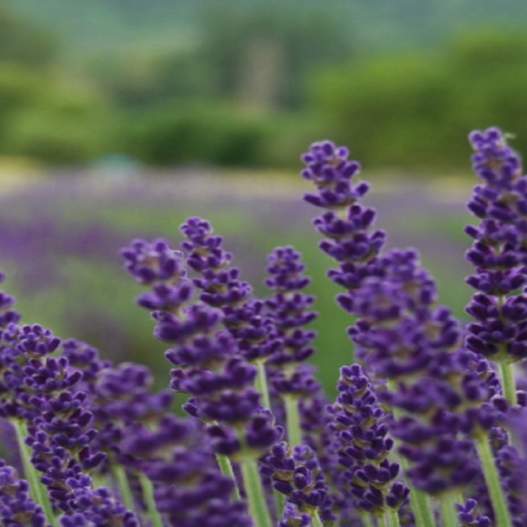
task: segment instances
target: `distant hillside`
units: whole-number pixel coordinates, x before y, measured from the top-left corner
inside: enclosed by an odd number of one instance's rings
[[[300,9],[322,8],[326,11],[334,11],[344,23],[349,18],[349,29],[363,47],[372,50],[399,47],[430,46],[453,34],[483,26],[501,27],[505,30],[523,29],[527,21],[527,2],[523,0],[429,0],[422,2],[411,0],[326,0],[322,2],[314,0],[163,0],[5,0],[12,9],[28,16],[61,35],[67,43],[66,50],[74,55],[87,52],[94,53],[118,47],[156,46],[161,43],[192,38],[196,33],[196,25],[201,13],[207,6],[220,4],[227,9],[250,9],[252,5],[261,4],[279,9],[290,6]]]

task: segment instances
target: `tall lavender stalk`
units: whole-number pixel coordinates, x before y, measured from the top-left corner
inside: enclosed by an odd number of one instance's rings
[[[318,206],[339,210],[339,214],[331,210],[315,220],[315,227],[326,237],[320,247],[340,264],[328,274],[331,279],[348,290],[338,297],[340,305],[358,319],[348,332],[358,348],[358,354],[381,384],[377,387],[384,402],[392,406],[396,418],[390,430],[402,444],[400,451],[410,464],[405,470],[415,488],[439,497],[443,510],[443,519],[448,523],[456,523],[454,503],[460,499],[459,494],[476,476],[478,469],[471,454],[471,440],[461,438],[459,434],[473,434],[480,450],[484,449],[487,435],[479,429],[488,430],[494,422],[494,409],[486,402],[496,394],[494,386],[469,370],[470,353],[459,349],[460,328],[445,307],[436,307],[436,288],[432,279],[420,265],[415,252],[393,250],[383,255],[378,254],[385,240],[382,231],[369,232],[375,212],[356,202],[368,190],[365,184],[352,185],[351,179],[358,169],[358,163],[348,161],[347,151],[327,142],[314,144],[304,158],[306,165],[303,176],[316,184],[319,193],[306,195],[306,200]],[[493,496],[496,511],[505,526],[511,523],[502,495],[498,495],[499,480],[487,477]],[[412,502],[417,521],[427,525],[433,525],[433,518],[421,495],[412,490]],[[492,464],[485,452],[481,454],[482,466],[487,476]],[[382,383],[387,381],[390,389],[383,389]]]
[[[239,351],[245,359],[255,365],[257,369],[256,386],[262,398],[262,405],[269,410],[271,406],[267,380],[266,363],[280,344],[272,318],[266,314],[264,302],[253,297],[251,284],[240,279],[240,270],[232,265],[232,254],[224,250],[222,237],[214,234],[211,224],[202,218],[191,217],[182,225],[181,230],[187,239],[180,245],[186,254],[188,266],[199,275],[193,282],[201,292],[200,298],[205,304],[221,310],[224,316],[223,323],[235,340]]]
[[[135,240],[123,253],[127,269],[140,283],[150,286],[150,290],[139,297],[139,305],[153,312],[156,322],[155,335],[159,339],[172,345],[165,356],[175,366],[171,373],[171,388],[191,396],[183,408],[192,416],[198,418],[206,425],[215,453],[240,462],[249,508],[258,527],[270,527],[270,517],[258,469],[258,460],[280,436],[280,430],[275,428],[271,413],[260,405],[260,395],[252,388],[257,370],[246,361],[237,348],[237,341],[222,325],[223,317],[222,312],[192,299],[193,285],[186,275],[181,254],[173,251],[164,240],[151,243]]]
[[[504,135],[497,127],[482,131],[475,131],[470,134],[470,141],[474,151],[472,162],[474,171],[482,180],[482,184],[476,186],[467,208],[480,220],[479,226],[467,226],[466,232],[474,239],[466,258],[475,266],[476,273],[467,279],[468,283],[477,290],[467,308],[467,312],[476,320],[467,327],[468,332],[466,343],[469,348],[497,363],[501,372],[504,392],[509,403],[513,405],[517,403],[514,364],[527,357],[527,296],[519,289],[526,285],[525,266],[527,259],[525,244],[527,237],[527,177],[523,175],[522,163],[518,154],[508,146]]]
[[[300,254],[292,247],[276,247],[268,257],[268,277],[265,284],[275,293],[266,300],[266,310],[273,318],[278,345],[268,360],[268,371],[273,391],[284,403],[285,407],[289,443],[293,446],[298,445],[302,442],[301,410],[300,406],[319,394],[320,386],[314,375],[313,368],[304,363],[314,352],[313,343],[316,333],[305,327],[317,318],[317,314],[311,310],[315,298],[303,292],[311,281],[304,273],[304,266]]]

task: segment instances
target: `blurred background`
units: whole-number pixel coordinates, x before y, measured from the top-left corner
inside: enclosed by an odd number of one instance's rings
[[[335,290],[324,277],[331,262],[320,254],[310,220],[316,211],[301,202],[305,186],[298,176],[300,154],[312,141],[327,137],[351,147],[353,156],[364,162],[364,176],[375,184],[369,201],[379,208],[379,224],[388,228],[391,244],[417,246],[439,282],[442,299],[461,317],[469,292],[462,281],[468,270],[462,259],[467,241],[462,229],[468,219],[464,206],[473,184],[466,135],[471,129],[496,124],[512,134],[515,147],[527,150],[527,3],[522,0],[374,0],[221,0],[3,0],[0,4],[0,265],[8,274],[7,289],[17,295],[26,320],[45,323],[61,336],[85,339],[116,360],[134,360],[151,364],[162,385],[168,375],[161,348],[153,341],[151,320],[133,304],[138,289],[120,268],[118,249],[135,236],[164,236],[178,244],[181,220],[192,213],[210,218],[235,254],[237,263],[262,296],[266,254],[274,245],[293,244],[304,253],[320,315],[317,363],[326,388],[332,392],[338,366],[352,360],[353,350],[344,333],[348,320],[334,305]]]

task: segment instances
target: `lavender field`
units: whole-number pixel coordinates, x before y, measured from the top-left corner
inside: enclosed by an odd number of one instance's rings
[[[120,177],[99,171],[79,174],[75,177],[43,177],[12,188],[5,185],[0,195],[0,266],[8,275],[7,288],[17,295],[20,308],[28,321],[38,321],[54,330],[59,336],[85,339],[116,361],[135,361],[150,364],[157,373],[160,385],[166,385],[167,375],[161,346],[151,336],[151,324],[134,303],[137,290],[120,267],[119,249],[135,237],[165,237],[175,244],[180,241],[179,227],[186,217],[196,215],[210,219],[217,232],[225,236],[227,249],[232,250],[245,278],[260,287],[258,295],[269,295],[263,286],[267,253],[276,245],[292,244],[303,253],[313,282],[311,288],[317,299],[316,308],[321,314],[315,325],[318,332],[316,361],[324,387],[333,395],[339,366],[352,361],[353,348],[344,331],[351,319],[334,307],[337,288],[324,276],[332,262],[318,251],[318,237],[311,225],[314,210],[301,199],[307,187],[298,176],[254,173],[218,177],[217,173],[193,171]],[[439,282],[441,301],[451,306],[461,318],[470,292],[462,283],[469,270],[463,256],[469,243],[463,229],[468,220],[464,204],[470,191],[467,180],[420,181],[379,177],[371,178],[374,187],[367,200],[379,209],[377,225],[387,229],[390,245],[418,247],[424,261]]]

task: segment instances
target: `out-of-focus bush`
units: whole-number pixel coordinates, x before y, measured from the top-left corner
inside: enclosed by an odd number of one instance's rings
[[[268,134],[268,122],[255,115],[249,114],[236,107],[218,104],[181,102],[166,105],[150,111],[132,114],[127,117],[130,121],[125,149],[147,163],[165,165],[198,162],[207,162],[222,165],[250,165],[259,163],[263,145]]]
[[[527,147],[527,122],[524,117],[527,109],[527,71],[524,66],[527,53],[527,38],[515,35],[484,33],[459,39],[441,53],[388,56],[327,70],[313,79],[313,106],[326,115],[338,141],[353,145],[368,164],[395,166],[439,168],[464,166],[466,159],[466,147],[463,139],[471,128],[496,124],[517,134],[517,146],[521,149]]]
[[[1,4],[0,9],[0,62],[7,62],[25,64],[37,68],[49,63],[55,55],[56,47],[56,43],[55,39],[51,33],[42,29],[25,18],[15,14],[5,6]]]
[[[76,163],[97,157],[108,148],[110,124],[104,103],[97,93],[70,83],[65,85],[51,80],[46,90],[42,90],[37,97],[25,104],[21,104],[11,117],[8,134],[3,149],[12,154],[30,156],[49,163]]]
[[[119,149],[139,158],[143,162],[155,165],[170,165],[199,163],[225,166],[278,167],[297,167],[299,157],[291,152],[301,152],[314,138],[326,135],[329,131],[320,117],[307,112],[261,112],[245,109],[237,105],[211,101],[189,102],[179,100],[151,110],[129,113],[124,117],[125,123],[118,129],[123,131],[117,144]]]

